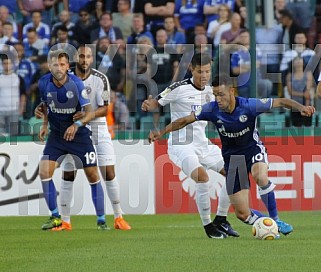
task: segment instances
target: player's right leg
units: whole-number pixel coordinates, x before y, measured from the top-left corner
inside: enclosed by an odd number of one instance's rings
[[[61,225],[62,223],[58,209],[57,204],[57,194],[54,182],[53,183],[52,177],[55,169],[57,165],[56,161],[50,160],[48,156],[43,156],[39,164],[39,175],[41,180],[43,191],[44,197],[47,205],[51,213],[51,215],[47,222],[42,225],[42,230],[48,230]]]
[[[204,228],[206,233],[209,238],[214,238],[218,239],[222,238],[226,238],[226,235],[218,230],[213,224],[211,220],[211,204],[209,192],[209,179],[206,171],[202,165],[200,164],[199,159],[192,147],[183,146],[185,147],[181,147],[169,148],[168,153],[170,158],[177,166],[181,168],[185,175],[192,178],[196,183],[196,203],[202,222]]]

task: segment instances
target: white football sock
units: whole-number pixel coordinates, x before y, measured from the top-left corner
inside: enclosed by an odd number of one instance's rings
[[[123,215],[122,214],[122,213],[120,205],[120,193],[119,184],[116,177],[112,180],[108,181],[106,181],[106,186],[107,194],[111,202],[112,207],[114,212],[114,218],[116,218]]]
[[[228,194],[227,196],[226,184],[225,180],[222,186],[221,190],[219,194],[218,202],[217,213],[215,213],[219,216],[227,216],[230,205],[230,200]]]
[[[70,219],[71,203],[73,196],[73,186],[74,182],[68,181],[62,179],[61,183],[60,202],[61,219],[66,222],[70,223]]]
[[[196,183],[196,202],[201,219],[204,226],[209,224],[210,222],[211,224],[211,205],[209,191],[209,182],[204,182],[206,183]]]

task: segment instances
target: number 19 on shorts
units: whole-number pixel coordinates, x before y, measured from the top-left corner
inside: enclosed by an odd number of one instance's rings
[[[96,153],[94,152],[87,152],[85,155],[87,165],[88,164],[94,164],[96,161]]]

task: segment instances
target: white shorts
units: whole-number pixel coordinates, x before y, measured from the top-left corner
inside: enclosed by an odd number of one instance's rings
[[[222,155],[221,150],[218,146],[211,144],[201,146],[197,146],[190,144],[192,145],[184,145],[180,146],[176,145],[175,146],[169,145],[168,150],[168,154],[171,161],[180,168],[186,175],[190,177],[192,172],[199,167],[203,167],[208,170],[209,169],[214,171],[219,172],[224,168],[224,163]]]
[[[93,131],[92,139],[95,149],[97,157],[98,166],[104,166],[115,165],[116,161],[116,159],[113,145],[111,137],[109,132],[108,131],[107,127],[103,126],[102,126],[98,128],[98,133],[97,131]],[[64,171],[73,171],[76,169],[73,157],[71,155],[67,155],[64,159],[61,165],[61,169]]]

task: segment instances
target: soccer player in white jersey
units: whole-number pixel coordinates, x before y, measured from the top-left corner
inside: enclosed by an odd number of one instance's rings
[[[217,215],[213,222],[211,220],[211,204],[209,190],[209,177],[207,173],[209,169],[225,175],[224,168],[224,164],[220,148],[210,142],[205,133],[205,128],[208,122],[197,122],[187,127],[183,130],[174,132],[169,135],[168,146],[168,151],[169,157],[185,174],[193,179],[196,183],[196,202],[201,219],[206,233],[209,238],[226,238],[227,235],[237,237],[240,235],[234,230],[226,219],[230,203],[226,190],[225,183],[220,193],[218,206]],[[211,87],[207,85],[211,76],[211,58],[207,54],[194,54],[192,61],[192,78],[174,83],[157,96],[155,99],[149,98],[142,103],[142,110],[147,111],[153,110],[159,106],[164,106],[170,103],[171,115],[171,120],[173,121],[181,117],[187,116],[194,111],[198,111],[202,104],[214,100]]]
[[[96,150],[100,172],[106,184],[107,193],[112,205],[114,213],[114,228],[121,230],[130,230],[131,226],[123,219],[120,204],[120,199],[119,184],[115,175],[115,155],[113,145],[106,121],[106,115],[110,94],[110,88],[108,79],[106,75],[95,69],[91,68],[93,61],[93,54],[91,48],[82,44],[78,49],[78,55],[79,59],[74,72],[83,82],[92,106],[95,111],[96,118],[89,123],[92,133],[92,139]],[[61,207],[61,216],[63,221],[62,225],[52,230],[54,231],[71,230],[70,215],[70,209],[73,192],[73,183],[76,173],[73,158],[67,155],[62,164],[63,174],[61,185],[60,199]],[[74,116],[75,121],[83,117],[84,112],[77,112]]]

